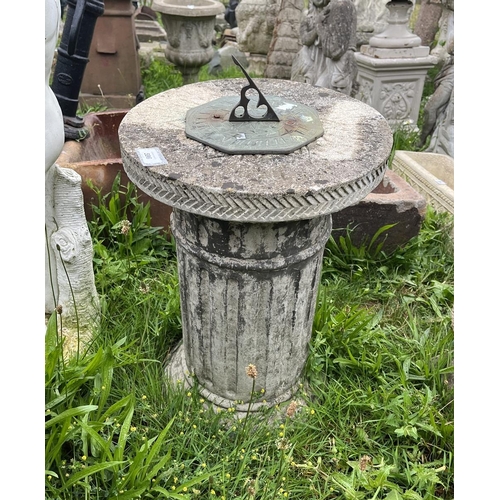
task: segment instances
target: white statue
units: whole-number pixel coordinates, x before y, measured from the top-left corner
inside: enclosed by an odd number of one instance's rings
[[[60,167],[55,163],[61,152],[65,139],[63,117],[58,101],[49,85],[50,74],[58,37],[61,12],[60,0],[45,0],[45,221],[46,241],[45,264],[45,313],[50,314],[57,308],[61,314],[63,330],[65,335],[68,349],[74,349],[76,335],[88,336],[91,327],[99,317],[99,306],[98,295],[95,287],[92,260],[93,251],[92,243],[85,216],[80,175],[70,169]]]

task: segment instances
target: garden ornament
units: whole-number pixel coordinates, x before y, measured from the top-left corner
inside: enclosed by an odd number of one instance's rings
[[[47,316],[57,310],[62,321],[62,332],[66,339],[66,349],[72,350],[79,342],[80,336],[85,339],[99,314],[99,302],[95,287],[92,261],[93,255],[92,243],[84,212],[80,175],[71,169],[61,168],[55,163],[64,145],[64,119],[59,103],[49,85],[52,63],[57,41],[61,10],[60,0],[45,0],[45,191],[45,226],[46,240],[45,263],[45,312]]]

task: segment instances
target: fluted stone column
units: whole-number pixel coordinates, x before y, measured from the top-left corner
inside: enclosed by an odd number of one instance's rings
[[[323,250],[331,231],[331,216],[324,216],[302,221],[271,223],[245,223],[217,220],[175,209],[173,220],[173,231],[177,243],[184,337],[185,358],[182,362],[184,370],[194,370],[205,397],[223,407],[233,406],[235,400],[249,402],[253,381],[246,376],[245,367],[252,363],[258,367],[259,375],[256,381],[256,392],[265,391],[263,398],[274,403],[284,401],[291,397],[306,361],[320,275]]]
[[[317,109],[324,131],[324,136],[290,154],[225,154],[185,136],[185,118],[189,109],[225,96],[238,96],[246,79],[212,81],[188,85],[153,96],[129,111],[121,123],[119,133],[124,168],[129,178],[150,196],[174,207],[171,226],[176,239],[183,328],[183,343],[169,359],[166,371],[168,378],[192,384],[195,377],[205,398],[220,407],[234,406],[242,412],[248,407],[252,383],[245,370],[250,363],[257,367],[256,389],[260,396],[252,402],[251,410],[285,401],[293,396],[307,359],[324,246],[331,232],[331,214],[362,199],[380,183],[384,175],[392,143],[392,133],[386,120],[370,106],[331,90],[283,80],[261,80],[258,85],[264,95],[279,96]]]

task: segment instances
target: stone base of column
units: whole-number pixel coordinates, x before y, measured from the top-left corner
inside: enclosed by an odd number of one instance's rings
[[[355,53],[358,70],[357,80],[359,88],[356,98],[377,110],[386,118],[393,131],[403,126],[416,129],[421,100],[427,71],[436,64],[436,60],[433,56],[417,57],[397,57],[399,52],[404,53],[404,49],[382,49],[388,52],[392,52],[393,56],[382,59],[362,52]]]
[[[268,400],[256,397],[257,401],[249,403],[239,403],[235,400],[224,398],[213,393],[200,385],[198,386],[200,395],[207,401],[220,408],[234,408],[236,416],[242,417],[246,415],[250,403],[250,411],[255,412],[265,408],[271,408],[287,401],[291,400],[298,391],[301,385],[300,378],[287,390],[276,397]],[[181,342],[171,354],[167,360],[165,371],[166,378],[173,383],[181,383],[184,388],[192,388],[195,374],[189,371],[186,361],[184,346]]]

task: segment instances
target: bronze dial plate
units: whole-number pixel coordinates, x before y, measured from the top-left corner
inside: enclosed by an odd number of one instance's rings
[[[227,154],[288,154],[310,143],[323,135],[324,131],[317,112],[310,107],[276,96],[267,96],[268,101],[278,116],[279,121],[246,121],[230,122],[228,117],[239,101],[237,96],[220,98],[203,105],[188,110],[186,114],[186,136]],[[249,107],[255,115],[263,112],[256,107],[257,100],[251,97]]]

